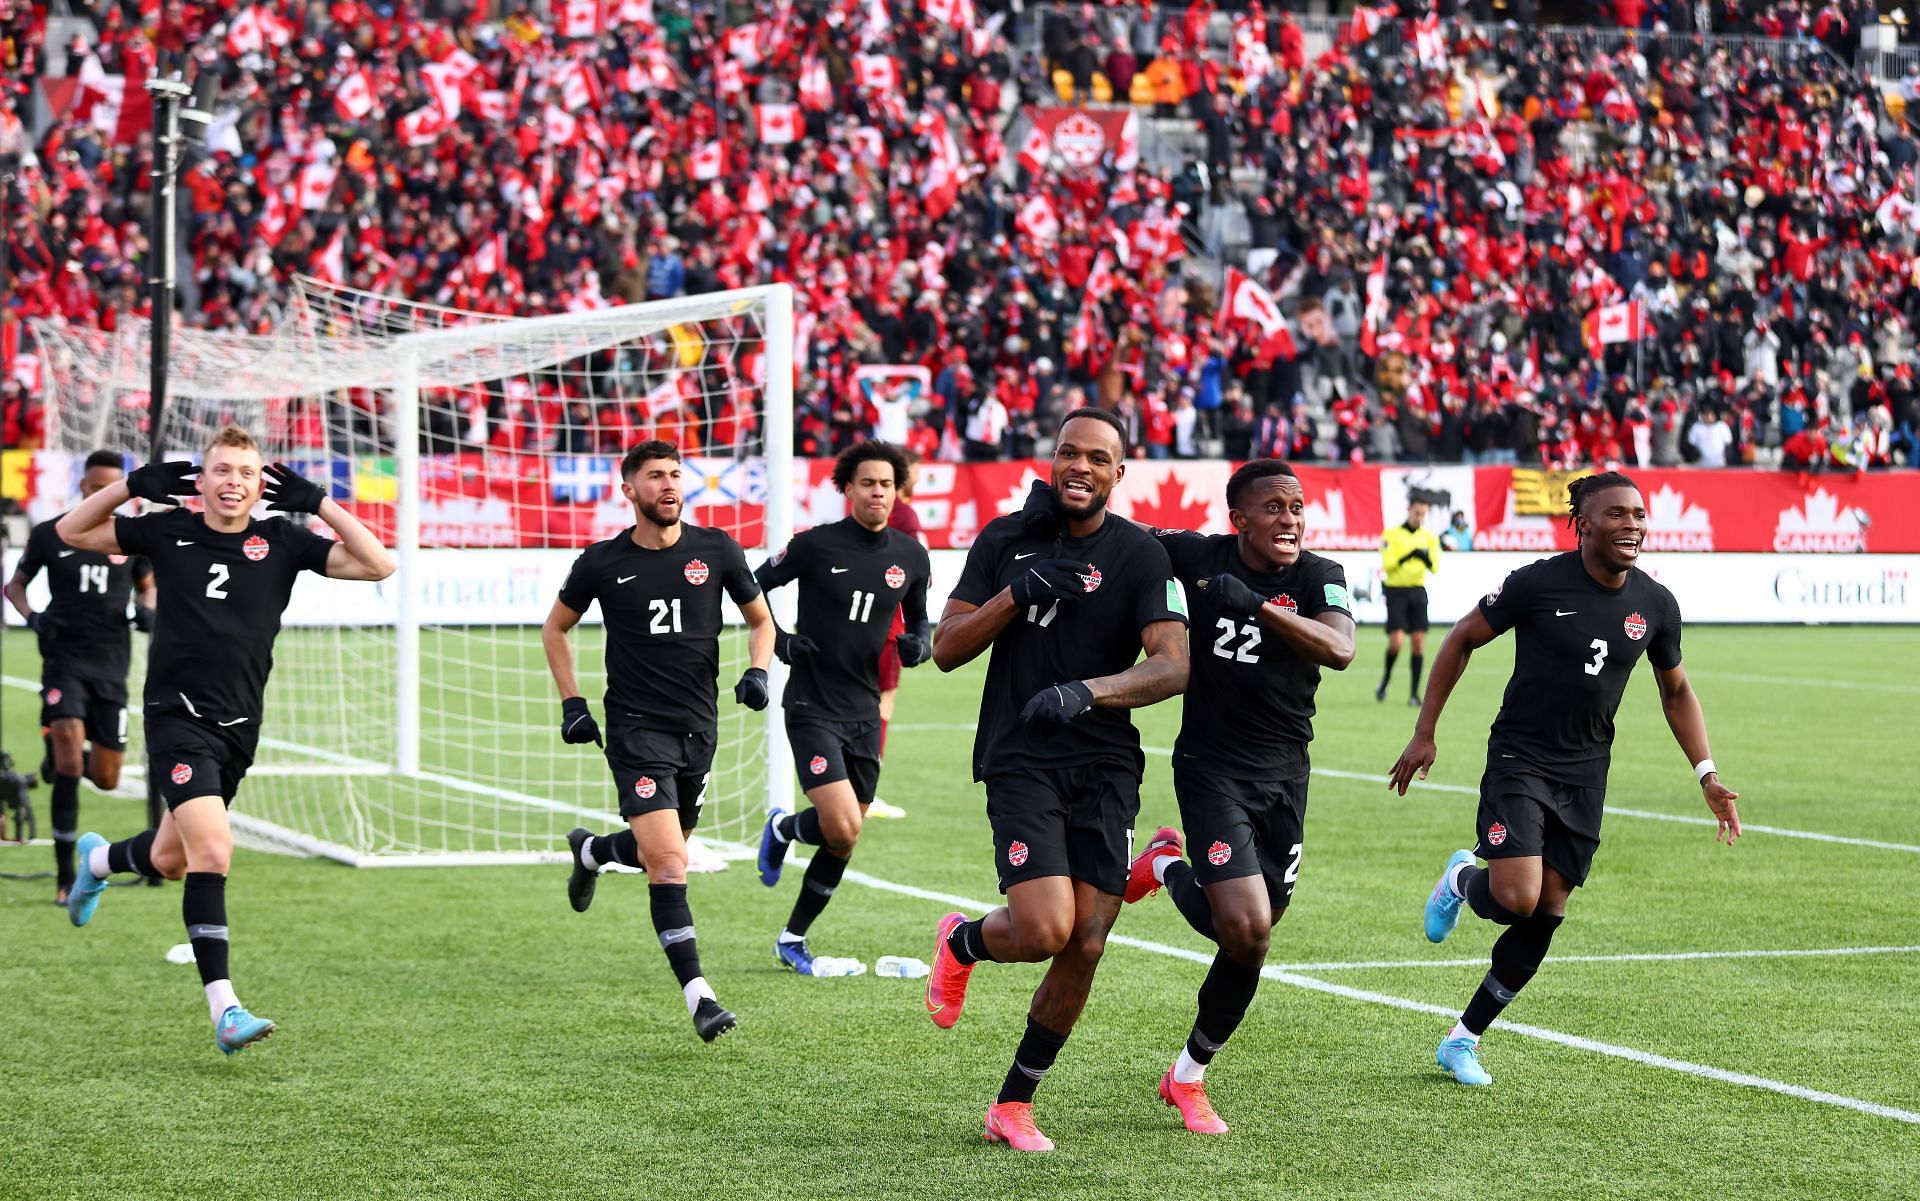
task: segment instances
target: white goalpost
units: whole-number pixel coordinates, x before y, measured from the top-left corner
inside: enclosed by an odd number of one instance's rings
[[[791,288],[776,285],[536,318],[506,320],[301,279],[271,332],[255,335],[175,330],[163,437],[167,457],[197,457],[215,430],[232,421],[261,437],[268,459],[286,461],[371,525],[396,552],[397,574],[377,587],[302,576],[278,643],[257,761],[233,806],[235,827],[286,847],[360,866],[513,864],[563,859],[568,828],[619,824],[611,776],[596,748],[564,745],[538,630],[578,550],[633,523],[616,474],[621,453],[643,437],[664,437],[683,449],[687,521],[732,532],[755,565],[793,533],[793,317]],[[47,446],[75,463],[100,447],[145,455],[149,327],[136,319],[111,332],[37,324],[48,386]],[[743,625],[722,634],[718,747],[700,830],[710,854],[743,855],[767,807],[791,808],[792,781],[778,703],[759,715],[731,703],[731,683],[747,665]],[[603,639],[597,608],[574,632],[581,688],[598,713],[604,684]],[[144,676],[144,640],[138,637],[129,693],[138,698]],[[137,721],[127,762],[144,764]]]

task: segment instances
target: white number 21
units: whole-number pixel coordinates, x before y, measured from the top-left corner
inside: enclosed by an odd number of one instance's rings
[[[1598,676],[1602,670],[1609,651],[1609,645],[1606,640],[1595,638],[1590,645],[1595,653],[1593,660],[1582,665],[1586,674]]]

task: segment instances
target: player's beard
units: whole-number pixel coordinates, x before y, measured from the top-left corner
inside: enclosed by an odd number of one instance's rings
[[[658,506],[637,502],[636,507],[638,514],[657,527],[664,529],[672,528],[680,522],[680,514],[685,504],[677,504],[671,517],[665,516],[660,512]]]
[[[1084,510],[1076,511],[1067,508],[1062,499],[1063,493],[1059,485],[1055,484],[1051,503],[1055,515],[1063,526],[1068,521],[1080,521],[1089,520],[1100,515],[1108,504],[1110,493],[1092,492]]]

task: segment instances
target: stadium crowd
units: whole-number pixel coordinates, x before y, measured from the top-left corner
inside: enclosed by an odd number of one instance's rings
[[[46,5],[0,0],[0,155],[19,165],[9,223],[12,313],[107,327],[144,308],[146,146],[138,85],[158,55],[188,55],[225,85],[207,152],[184,170],[182,321],[218,330],[259,331],[275,322],[295,273],[488,313],[559,313],[785,279],[799,289],[799,450],[824,455],[878,429],[929,455],[980,459],[1031,454],[1056,413],[1087,399],[1121,413],[1145,455],[1516,462],[1880,467],[1920,462],[1916,144],[1899,105],[1847,67],[1871,4],[1738,0],[1694,6],[1615,0],[1595,16],[1632,27],[1714,28],[1818,40],[1835,52],[1775,56],[1754,42],[1674,53],[1667,38],[1602,45],[1537,37],[1526,2],[1500,27],[1366,9],[1324,47],[1283,11],[1233,13],[1231,46],[1209,38],[1210,9],[1082,8],[1009,14],[991,0],[808,0],[715,11],[676,0],[623,0],[427,18],[415,3],[222,5],[74,0],[95,31],[69,48],[45,45]],[[646,429],[738,445],[752,414],[693,411],[732,392],[720,381],[675,413],[592,392],[492,398],[461,433],[500,446],[616,447]],[[1191,128],[1197,153],[1183,167],[1023,165],[1008,122],[1023,106],[1130,98],[1153,123]],[[1250,277],[1286,317],[1252,321],[1213,262],[1229,208],[1244,211]],[[925,365],[933,387],[904,417],[880,413],[849,377],[861,363]],[[35,445],[40,431],[35,379],[18,372],[4,382],[4,445]],[[37,139],[22,124],[32,88],[56,53],[77,85]]]

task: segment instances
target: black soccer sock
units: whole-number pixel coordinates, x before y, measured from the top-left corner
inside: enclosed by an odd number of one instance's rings
[[[826,907],[846,870],[849,860],[834,854],[822,846],[815,851],[804,875],[802,885],[785,928],[786,932],[804,938],[813,922]]]
[[[597,865],[604,866],[612,862],[635,869],[644,867],[637,850],[637,838],[629,827],[609,835],[594,836],[588,842],[588,853]]]
[[[1031,1103],[1039,1083],[1052,1066],[1069,1035],[1051,1031],[1029,1015],[1025,1032],[997,1099],[998,1103],[1016,1102]]]
[[[161,874],[154,868],[151,858],[151,848],[157,836],[157,830],[149,829],[126,839],[110,844],[108,851],[109,873],[132,873],[154,879],[160,878]]]
[[[1257,990],[1260,975],[1259,970],[1239,963],[1223,950],[1217,954],[1199,990],[1196,1022],[1187,1041],[1187,1052],[1198,1064],[1208,1064],[1242,1022]]]
[[[1536,974],[1548,951],[1554,934],[1564,917],[1537,913],[1512,926],[1496,940],[1491,952],[1491,969],[1470,1001],[1461,1019],[1461,1024],[1475,1035],[1480,1035]]]
[[[182,901],[182,915],[196,959],[203,985],[229,979],[229,938],[225,902],[226,877],[217,873],[189,872],[185,878]]]
[[[1507,926],[1513,926],[1526,920],[1526,916],[1515,913],[1503,905],[1491,894],[1490,870],[1470,865],[1463,868],[1459,874],[1460,892],[1477,916]]]
[[[826,841],[821,831],[821,824],[818,810],[811,807],[799,813],[790,814],[775,824],[775,830],[778,836],[788,841],[822,847]]]
[[[1420,683],[1423,671],[1424,659],[1423,654],[1415,653],[1410,656],[1410,663],[1411,679],[1410,683],[1411,695],[1417,698],[1420,694]]]
[[[965,965],[986,961],[995,961],[986,943],[983,918],[964,922],[956,926],[948,937],[946,945],[959,963]]]
[[[63,892],[69,890],[75,879],[75,843],[78,837],[79,777],[56,774],[53,778],[50,806],[51,832],[54,843],[58,889]]]
[[[1388,685],[1398,657],[1398,651],[1389,649],[1386,654],[1380,687],[1383,691]]]
[[[1180,913],[1197,932],[1211,941],[1218,941],[1211,906],[1190,865],[1183,860],[1175,859],[1165,869],[1163,884]]]
[[[683,988],[694,979],[702,976],[695,936],[695,929],[687,898],[686,883],[672,884],[652,883],[649,889],[651,916],[661,944],[678,982]]]

